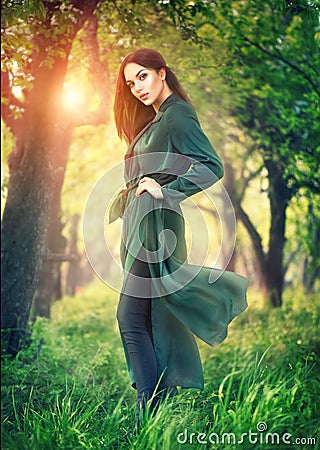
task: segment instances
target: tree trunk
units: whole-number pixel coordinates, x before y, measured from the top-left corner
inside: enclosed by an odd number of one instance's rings
[[[236,185],[234,179],[233,169],[230,163],[225,163],[225,168],[227,176],[227,188],[234,205],[237,218],[241,220],[247,231],[250,237],[257,264],[257,273],[259,277],[260,283],[265,304],[274,307],[280,307],[282,304],[282,294],[284,277],[283,264],[283,252],[285,241],[285,232],[286,210],[287,206],[292,194],[283,175],[283,167],[271,160],[266,160],[265,165],[268,170],[269,188],[268,192],[270,204],[270,208],[271,222],[269,234],[269,248],[267,253],[263,250],[261,237],[247,213],[243,210],[240,199],[236,190]]]
[[[32,309],[32,319],[35,320],[37,316],[50,318],[51,305],[56,300],[62,298],[61,273],[61,267],[62,261],[56,261],[45,259],[42,266],[39,278],[39,282],[37,288],[34,298]],[[55,211],[51,211],[45,247],[50,253],[59,254],[65,254],[66,240],[61,234],[63,224],[62,226],[60,215]]]
[[[285,231],[286,209],[287,205],[280,199],[271,201],[273,207],[277,209],[276,213],[272,217],[269,238],[269,251],[266,257],[264,280],[264,294],[265,302],[272,305],[274,307],[280,307],[282,304],[282,295],[284,279],[283,264],[283,252],[285,241]]]
[[[72,128],[70,127],[64,129],[60,126],[61,132],[56,135],[56,142],[58,145],[59,151],[54,154],[54,159],[55,175],[52,182],[52,192],[49,216],[48,219],[48,229],[45,244],[45,252],[51,254],[64,254],[66,247],[66,240],[62,235],[63,225],[61,219],[61,194],[67,162]],[[54,260],[46,258],[43,262],[39,278],[39,282],[34,297],[32,309],[32,315],[33,321],[37,316],[50,318],[50,314],[51,304],[56,300],[62,298],[61,273],[61,268],[62,260]]]
[[[269,186],[268,193],[270,203],[271,221],[269,235],[269,250],[266,259],[264,279],[265,285],[265,301],[275,307],[280,307],[282,304],[282,295],[284,279],[283,260],[283,253],[285,242],[285,234],[286,212],[287,207],[292,194],[287,185],[287,181],[284,178],[284,171],[282,165],[269,159],[265,161],[265,165],[268,171]]]
[[[30,138],[18,152],[23,155],[21,162],[17,167],[12,168],[8,189],[8,196],[2,222],[2,252],[1,256],[2,266],[1,305],[2,312],[1,317],[1,326],[4,334],[3,339],[5,351],[14,355],[20,348],[26,337],[28,320],[33,296],[37,285],[44,252],[44,241],[47,229],[47,222],[50,200],[50,173],[47,149],[45,144],[40,137],[34,139],[34,134],[30,130]]]
[[[70,5],[75,7],[72,21],[65,32],[53,33],[51,20],[57,11],[57,5],[49,2],[46,6],[47,19],[39,25],[39,33],[34,34],[32,55],[26,64],[27,73],[33,75],[32,88],[24,90],[24,101],[20,102],[13,94],[8,73],[5,72],[4,94],[9,106],[3,109],[4,119],[16,138],[16,150],[9,158],[10,175],[7,198],[2,223],[2,269],[1,304],[2,308],[1,323],[3,335],[3,350],[8,353],[15,354],[20,350],[27,333],[29,314],[46,250],[45,243],[53,193],[54,181],[62,170],[62,182],[67,158],[65,140],[74,117],[64,117],[61,105],[61,93],[67,70],[68,60],[73,40],[78,32],[89,18],[93,18],[93,24],[97,24],[97,19],[93,14],[98,4],[98,0],[84,2],[73,0]],[[15,119],[10,107],[19,103],[21,114],[20,120]],[[99,123],[105,123],[105,114],[102,122],[101,110],[91,113]],[[97,25],[91,33],[92,38],[97,38]],[[89,117],[82,120],[82,124],[89,123]],[[110,86],[106,84],[105,91]],[[63,164],[58,163],[62,158]]]
[[[36,288],[38,284],[40,272],[46,252],[45,243],[53,195],[53,181],[59,173],[57,155],[60,151],[60,143],[65,131],[66,120],[61,126],[59,119],[61,89],[67,66],[67,58],[57,60],[53,67],[42,67],[38,71],[33,84],[33,89],[29,92],[25,108],[23,125],[15,135],[17,144],[15,151],[9,157],[10,176],[8,190],[8,195],[5,207],[2,224],[2,296],[1,300],[2,310],[1,323],[4,336],[4,351],[13,354],[20,350],[27,334],[29,315]],[[39,59],[43,58],[40,52],[45,52],[44,41],[39,54]],[[50,80],[50,89],[48,89],[48,80]]]
[[[69,253],[78,257],[71,261],[70,261],[66,279],[66,295],[74,296],[76,292],[76,287],[81,284],[80,275],[80,258],[78,252],[78,228],[80,217],[78,213],[72,216],[71,230],[70,233],[70,238]]]

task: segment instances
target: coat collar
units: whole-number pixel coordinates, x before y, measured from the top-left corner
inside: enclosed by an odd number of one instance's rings
[[[130,157],[133,156],[133,149],[135,145],[137,142],[145,132],[149,129],[152,124],[160,121],[163,114],[168,108],[170,106],[180,99],[180,97],[174,94],[172,94],[168,97],[167,97],[161,105],[153,120],[148,123],[138,134],[131,143],[125,155],[125,159]]]
[[[161,105],[159,109],[158,113],[161,112],[163,113],[164,112],[168,109],[168,107],[175,103],[177,100],[181,100],[181,98],[175,94],[172,94],[168,97],[167,97]]]
[[[163,111],[160,111],[160,108],[153,120],[148,123],[138,134],[133,140],[129,146],[129,147],[125,155],[125,158],[133,156],[132,155],[133,149],[135,145],[137,142],[146,131],[150,128],[152,124],[160,121],[163,114]]]

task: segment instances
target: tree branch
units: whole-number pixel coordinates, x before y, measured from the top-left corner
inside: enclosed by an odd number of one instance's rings
[[[277,52],[278,54],[272,52],[266,48],[246,37],[244,37],[245,42],[246,42],[251,45],[252,45],[264,53],[271,57],[279,60],[290,67],[298,73],[311,85],[313,89],[317,94],[320,98],[320,91],[317,85],[311,78],[308,74],[297,65],[293,63],[281,55],[280,51]]]
[[[53,253],[48,251],[48,252],[43,255],[43,261],[57,262],[72,261],[78,261],[80,258],[80,256],[76,254],[67,254]]]
[[[266,257],[265,253],[262,246],[262,239],[249,217],[242,207],[241,204],[241,200],[236,190],[236,187],[234,174],[234,170],[230,162],[226,160],[225,167],[225,184],[232,200],[236,215],[238,219],[240,219],[247,231],[250,237],[253,247],[259,269],[261,279],[263,279],[265,273]]]
[[[261,172],[264,166],[262,164],[258,169],[252,172],[246,177],[245,177],[242,172],[242,176],[243,182],[241,187],[241,191],[239,194],[239,199],[241,202],[245,194],[245,192],[248,187],[250,182],[256,178]]]
[[[301,68],[299,65],[295,64],[283,56],[278,49],[276,53],[274,53],[256,42],[253,41],[240,32],[239,37],[246,43],[255,47],[262,52],[266,54],[272,58],[278,59],[301,75],[312,87],[320,98],[320,90],[317,83],[303,70]],[[204,26],[209,25],[219,31],[222,29],[215,22],[208,20],[197,25],[197,30]],[[317,69],[308,62],[306,62],[307,65],[317,73],[318,73]]]
[[[92,125],[99,125],[105,123],[109,120],[111,101],[111,87],[109,67],[107,61],[102,61],[100,57],[100,52],[98,39],[97,35],[98,31],[98,20],[95,15],[91,15],[88,20],[85,30],[85,35],[81,40],[87,48],[87,52],[89,57],[90,74],[92,78],[92,82],[95,89],[98,94],[100,101],[99,108],[95,111],[88,111],[83,114],[76,115],[72,121],[73,126]]]
[[[265,262],[266,264],[266,258],[265,253],[263,249],[262,243],[262,239],[260,235],[254,226],[252,222],[247,214],[243,209],[241,205],[238,201],[234,201],[234,205],[237,217],[240,219],[247,231],[251,239],[252,244],[257,258],[257,261],[260,267],[260,271],[261,271],[263,276]]]

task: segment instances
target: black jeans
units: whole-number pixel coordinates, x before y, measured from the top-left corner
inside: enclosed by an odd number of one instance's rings
[[[147,298],[141,298],[129,295],[128,293],[122,293],[120,299],[117,312],[117,318],[120,329],[126,343],[132,368],[135,378],[138,397],[137,404],[138,408],[144,410],[146,403],[153,395],[158,381],[156,356],[153,345],[151,317],[151,301],[150,296]],[[151,279],[148,264],[140,259],[136,259],[131,269],[130,273],[138,277],[144,278],[150,293],[150,284],[147,279]],[[126,284],[126,291],[130,293],[130,285]],[[136,283],[140,280],[130,281],[130,277],[128,283],[132,282]],[[152,402],[151,409],[156,403]],[[145,296],[149,294],[144,292]]]

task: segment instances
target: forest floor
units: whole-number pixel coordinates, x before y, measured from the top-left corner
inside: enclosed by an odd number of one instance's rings
[[[133,449],[140,450],[243,449],[320,449],[319,427],[320,407],[320,333],[320,295],[306,298],[297,288],[285,291],[283,308],[273,309],[263,308],[257,292],[250,292],[248,310],[230,324],[228,338],[214,349],[199,341],[206,385],[203,391],[181,390],[176,397],[165,400],[154,417],[146,418],[138,434],[130,433],[135,414],[135,391],[131,388],[115,316],[118,295],[101,283],[96,281],[73,297],[66,297],[52,305],[52,319],[38,319],[33,326],[32,343],[13,360],[3,358],[2,366],[2,450],[24,450]]]

